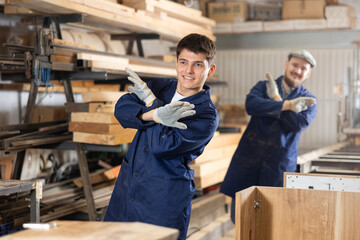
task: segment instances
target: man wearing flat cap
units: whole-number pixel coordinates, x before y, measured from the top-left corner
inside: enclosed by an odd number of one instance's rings
[[[246,98],[246,111],[251,117],[250,121],[243,135],[235,152],[220,190],[224,194],[232,197],[231,216],[234,223],[235,193],[251,186],[283,186],[283,176],[284,172],[294,172],[297,166],[298,144],[300,135],[312,122],[316,116],[317,108],[316,98],[306,89],[302,85],[306,79],[308,79],[312,70],[316,66],[316,62],[313,56],[307,50],[291,51],[285,64],[285,75],[278,77],[275,81],[268,72],[267,75],[268,81],[259,81],[250,91]]]

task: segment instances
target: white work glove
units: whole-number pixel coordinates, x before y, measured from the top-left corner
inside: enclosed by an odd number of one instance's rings
[[[316,104],[316,99],[311,97],[300,97],[290,100],[288,100],[290,105],[290,110],[297,113],[305,110],[309,107],[307,106],[312,106]]]
[[[189,116],[193,115],[197,112],[194,110],[190,110],[195,107],[194,105],[187,102],[177,101],[179,102],[173,102],[166,105],[162,107],[156,109],[153,115],[153,118],[155,122],[160,123],[164,125],[169,127],[173,127],[181,129],[187,129],[187,125],[183,123],[178,122],[179,119]]]
[[[130,86],[128,87],[128,91],[129,91],[136,94],[139,98],[141,100],[145,102],[146,106],[150,106],[152,103],[156,98],[156,97],[144,81],[140,79],[140,77],[134,72],[129,68],[127,67],[126,66],[125,70],[128,74],[128,80],[135,84],[133,85],[135,86]]]
[[[266,73],[266,76],[268,80],[266,84],[267,94],[269,98],[273,100],[278,97],[280,97],[277,85],[271,73]]]

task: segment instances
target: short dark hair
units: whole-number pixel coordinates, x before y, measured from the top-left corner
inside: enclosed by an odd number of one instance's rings
[[[177,45],[176,54],[177,60],[183,48],[195,53],[204,53],[210,65],[212,65],[215,59],[216,51],[216,47],[214,42],[209,38],[207,36],[194,33],[188,35],[181,39]]]

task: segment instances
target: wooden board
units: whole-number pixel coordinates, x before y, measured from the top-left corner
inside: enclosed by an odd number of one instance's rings
[[[118,166],[111,169],[99,172],[95,172],[90,174],[90,180],[91,184],[95,184],[115,179],[118,175],[121,167],[121,165]],[[82,187],[83,185],[83,183],[81,177],[80,177],[73,180],[74,184],[78,187]]]
[[[217,160],[221,158],[232,157],[234,153],[238,146],[238,144],[232,144],[234,145],[225,146],[218,148],[210,149],[212,148],[205,148],[204,152],[197,158],[193,161],[192,160],[191,164],[198,164],[207,162]]]
[[[124,129],[119,123],[115,124],[94,123],[82,122],[70,122],[69,125],[69,131],[72,132],[85,132],[89,133],[108,134],[115,135],[117,134],[128,133],[129,129]]]
[[[228,167],[231,161],[232,157],[233,156],[228,156],[230,157],[223,157],[216,160],[206,162],[199,164],[191,164],[190,166],[195,172],[195,177],[201,177],[206,176],[224,169],[228,169]]]
[[[67,102],[69,103],[65,103],[65,111],[68,112],[93,112],[110,113],[114,113],[115,107],[115,105],[114,104],[110,104],[99,102],[91,102],[83,103]]]
[[[221,215],[225,214],[226,211],[225,206],[225,195],[218,193],[213,194],[208,194],[201,197],[195,199],[192,203],[192,208],[190,221],[188,229],[188,235],[193,233],[204,227]]]
[[[116,33],[124,33],[124,29],[126,31],[144,33],[155,32],[159,34],[161,38],[173,41],[178,41],[186,35],[195,31],[191,29],[175,28],[170,24],[151,17],[145,17],[143,13],[139,10],[130,15],[114,13],[113,10],[109,11],[108,3],[102,8],[96,8],[86,3],[82,4],[67,0],[8,0],[10,5],[26,8],[37,12],[49,14],[66,14],[79,13],[84,14],[84,20],[82,25],[86,26],[95,27],[102,30],[103,32]],[[209,38],[215,39],[214,35],[209,30]],[[97,7],[102,6],[98,3],[95,3],[91,0],[92,4],[97,4]],[[163,5],[168,1],[161,3]]]
[[[220,170],[204,176],[194,178],[196,187],[199,188],[205,188],[219,183],[222,182],[226,174],[227,170],[228,169],[224,169]]]
[[[100,92],[87,92],[82,94],[82,98],[83,102],[117,102],[118,99],[123,95],[127,93],[128,92],[123,92],[107,91],[104,91]]]
[[[131,143],[136,133],[136,130],[132,129],[126,134],[113,135],[103,134],[97,134],[87,133],[77,132],[73,132],[73,140],[74,142],[87,143],[93,144],[110,145],[117,145],[127,143]]]
[[[71,122],[81,122],[94,123],[113,124],[118,124],[118,122],[114,115],[109,113],[96,113],[76,112],[72,112],[71,115]]]
[[[96,61],[100,62],[117,64],[122,65],[128,65],[129,63],[129,59],[125,57],[121,57],[109,56],[101,54],[97,54],[87,53],[81,52],[83,53],[77,53],[77,59],[80,60]]]
[[[262,239],[266,240],[289,239],[310,239],[325,240],[348,239],[357,239],[360,235],[360,215],[357,210],[360,209],[360,193],[334,191],[314,190],[295,189],[268,187],[251,187],[236,193],[236,219],[235,223],[236,239]],[[259,207],[254,207],[254,201],[259,203]]]
[[[145,240],[176,240],[178,236],[178,230],[175,229],[137,222],[110,222],[88,221],[53,221],[57,226],[49,229],[41,230],[26,230],[17,232],[3,237],[2,239],[7,240],[50,240],[48,239],[66,240],[75,239],[80,240],[84,239],[89,240],[104,240],[115,239],[138,240],[140,239]]]

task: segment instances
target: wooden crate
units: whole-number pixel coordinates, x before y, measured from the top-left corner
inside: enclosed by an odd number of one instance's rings
[[[268,187],[259,187],[253,186],[236,193],[236,209],[235,234],[237,240],[253,240],[257,239],[266,240],[290,239],[294,240],[299,239],[336,240],[349,239],[359,239],[360,233],[360,215],[358,211],[360,207],[360,193],[350,192],[296,189]]]

